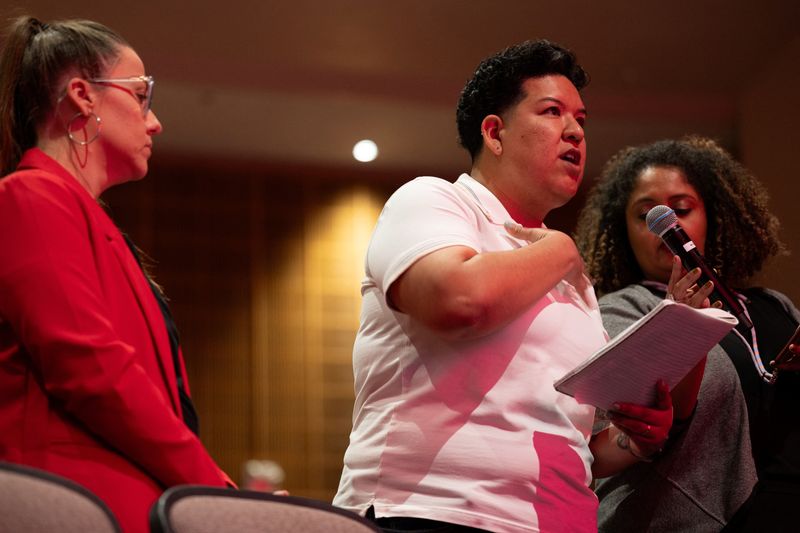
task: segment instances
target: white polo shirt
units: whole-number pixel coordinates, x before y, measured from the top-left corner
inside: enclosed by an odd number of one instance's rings
[[[514,249],[528,244],[509,236],[502,224],[511,218],[496,196],[465,173],[454,184],[435,177],[420,177],[406,184],[391,196],[380,215],[367,254],[360,327],[354,346],[355,401],[352,430],[339,490],[333,504],[364,514],[373,505],[377,516],[410,516],[452,522],[497,532],[596,531],[596,498],[588,488],[592,457],[588,448],[594,409],[554,390],[553,382],[601,347],[607,339],[591,286],[581,295],[564,280],[507,326],[485,337],[467,341],[445,340],[408,316],[387,306],[386,290],[416,259],[446,246],[468,246],[479,253]]]

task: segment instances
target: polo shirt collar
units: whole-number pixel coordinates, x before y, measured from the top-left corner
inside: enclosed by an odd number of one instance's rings
[[[478,207],[492,224],[502,225],[507,221],[512,221],[512,218],[498,198],[487,188],[468,174],[462,173],[456,181],[456,185],[463,187],[476,202]]]

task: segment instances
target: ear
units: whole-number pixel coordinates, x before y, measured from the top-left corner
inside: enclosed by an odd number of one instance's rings
[[[504,125],[503,120],[500,116],[492,114],[485,117],[481,124],[481,135],[482,133],[484,147],[491,153],[497,156],[502,155],[502,142],[500,137],[500,133]]]
[[[91,113],[95,103],[97,94],[95,90],[91,84],[83,78],[73,77],[68,82],[66,88],[66,94],[63,101],[69,102],[75,108],[76,112],[87,116]]]

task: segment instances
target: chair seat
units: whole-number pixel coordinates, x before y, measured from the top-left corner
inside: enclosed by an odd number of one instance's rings
[[[121,529],[110,510],[98,497],[82,486],[68,479],[31,467],[0,461],[0,533],[49,533],[53,532],[66,533],[119,533]]]
[[[150,522],[152,533],[216,533],[220,531],[235,531],[239,533],[271,532],[336,533],[341,532],[372,533],[380,530],[376,525],[356,514],[316,500],[290,496],[277,496],[267,493],[246,490],[240,491],[222,488],[186,485],[172,488],[166,491],[151,510]]]

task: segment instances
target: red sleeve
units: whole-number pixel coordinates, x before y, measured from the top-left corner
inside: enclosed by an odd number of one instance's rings
[[[187,483],[223,485],[230,481],[216,465],[200,442],[175,414],[163,392],[139,363],[134,347],[122,341],[115,331],[103,291],[92,240],[98,237],[90,229],[91,205],[63,183],[29,174],[30,178],[9,183],[0,182],[0,316],[7,320],[30,356],[34,369],[42,378],[43,387],[55,403],[81,421],[89,431],[120,452],[166,486]]]

